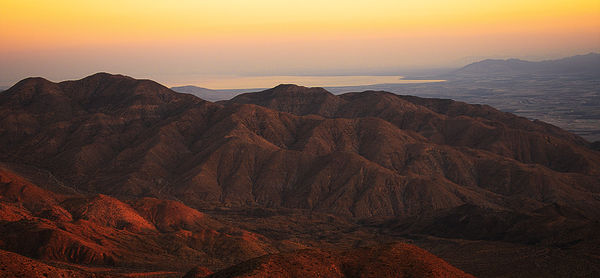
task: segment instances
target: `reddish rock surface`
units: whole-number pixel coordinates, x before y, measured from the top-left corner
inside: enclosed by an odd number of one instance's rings
[[[335,96],[322,89],[284,85],[259,93],[241,95],[222,105],[206,102],[189,95],[175,93],[155,82],[105,74],[97,74],[78,81],[54,83],[41,79],[26,79],[0,95],[0,138],[3,161],[24,163],[47,169],[66,184],[84,192],[100,193],[123,198],[146,196],[175,199],[199,208],[260,206],[298,208],[337,213],[353,217],[406,216],[468,204],[499,209],[515,210],[513,198],[524,200],[526,206],[540,208],[551,202],[561,202],[587,212],[599,205],[593,193],[599,190],[600,154],[589,149],[581,138],[546,124],[530,121],[483,106],[476,106],[443,100],[427,100],[399,96],[383,92],[352,93]],[[267,107],[243,104],[237,102],[256,103]]]
[[[20,255],[15,253],[0,250],[0,277],[12,278],[13,277],[35,278],[39,277],[60,278],[74,277],[72,278],[99,277],[105,277],[107,278],[115,276],[109,275],[96,274],[94,273],[60,268],[43,263]]]
[[[268,238],[228,225],[223,224],[179,202],[146,198],[129,201],[136,209],[126,203],[102,194],[89,197],[58,195],[40,188],[7,168],[0,168],[0,235],[0,248],[9,251],[43,261],[56,261],[81,265],[91,265],[124,268],[164,269],[177,271],[186,270],[200,262],[207,266],[217,269],[258,256],[279,251]],[[117,269],[108,273],[120,273]]]
[[[197,278],[206,277],[214,273],[208,269],[204,267],[198,266],[200,267],[196,267],[186,273],[183,277],[184,278]]]
[[[250,260],[218,272],[208,277],[290,277],[414,277],[474,277],[454,267],[426,251],[412,245],[398,243],[382,245],[368,248],[362,248],[343,251],[325,251],[313,249],[304,249],[289,253],[273,254]]]
[[[100,73],[79,80],[54,83],[41,78],[27,78],[0,94],[0,248],[38,260],[129,269],[134,274],[139,268],[181,274],[198,265],[214,272],[255,257],[309,247],[324,250],[381,244],[390,241],[414,241],[473,274],[507,276],[511,269],[480,268],[497,260],[519,264],[507,250],[499,259],[488,255],[469,260],[449,248],[453,239],[475,247],[503,246],[508,250],[524,250],[535,264],[531,269],[566,275],[572,261],[583,260],[588,266],[572,270],[584,276],[599,273],[597,224],[600,217],[600,153],[579,137],[545,123],[529,120],[485,106],[438,99],[427,99],[370,91],[336,96],[323,89],[286,85],[216,103],[174,92],[153,81]],[[551,250],[542,255],[536,248]],[[444,247],[430,243],[443,241]],[[553,258],[568,258],[563,263]]]

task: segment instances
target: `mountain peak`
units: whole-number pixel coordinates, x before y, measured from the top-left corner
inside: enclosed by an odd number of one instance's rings
[[[307,94],[311,95],[318,94],[332,95],[331,93],[324,89],[320,87],[307,87],[294,84],[281,84],[277,86],[259,93],[263,93],[270,92],[274,94],[284,94],[288,93],[295,94]]]
[[[322,88],[318,87],[306,87],[293,84],[281,84],[277,86],[260,92],[258,92],[241,94],[232,99],[231,102],[242,103],[251,103],[255,104],[258,102],[271,101],[275,101],[276,99],[280,99],[284,101],[289,101],[290,99],[307,98],[314,98],[316,97],[320,99],[325,98],[336,98],[333,94]]]
[[[18,82],[14,85],[5,91],[21,90],[28,87],[33,88],[40,86],[46,86],[54,84],[56,84],[42,77],[28,77]]]
[[[273,88],[280,88],[295,87],[299,87],[306,88],[306,87],[295,84],[289,83],[282,83],[278,85]]]
[[[250,104],[254,104],[271,108],[277,110],[290,113],[302,115],[311,114],[326,114],[334,111],[333,107],[338,107],[343,100],[324,89],[319,87],[305,87],[292,84],[281,84],[273,88],[264,91],[253,93],[247,93],[236,96],[229,101],[231,103]]]
[[[137,80],[129,76],[119,74],[115,74],[104,72],[99,72],[97,73],[93,74],[83,78],[83,79],[80,80],[104,80],[102,81],[111,80]]]
[[[278,90],[285,89],[309,89],[309,87],[302,86],[295,84],[287,83],[283,83],[271,88],[274,89],[280,89]]]
[[[64,81],[58,84],[66,84],[64,85],[74,84],[77,86],[82,86],[86,87],[91,86],[100,86],[104,87],[115,86],[122,87],[123,89],[128,88],[135,87],[142,83],[149,84],[155,87],[161,87],[166,89],[166,87],[154,81],[149,80],[145,79],[136,79],[132,77],[124,75],[118,74],[114,74],[103,72],[99,72],[77,80]]]
[[[79,101],[89,102],[93,102],[99,99],[109,101],[113,104],[131,98],[144,98],[152,104],[167,102],[184,97],[182,96],[175,97],[179,94],[160,84],[154,81],[145,79],[137,79],[124,75],[101,72],[77,80],[66,81],[59,83],[62,90],[70,97]]]

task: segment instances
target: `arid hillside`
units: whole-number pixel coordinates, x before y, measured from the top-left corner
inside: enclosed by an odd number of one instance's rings
[[[312,252],[372,252],[387,242],[411,242],[423,247],[469,273],[486,276],[505,275],[510,269],[494,268],[493,262],[515,259],[507,252],[497,255],[468,258],[432,241],[457,240],[475,250],[503,245],[504,250],[521,250],[533,259],[563,257],[566,262],[551,264],[549,270],[567,268],[571,261],[586,261],[589,266],[577,268],[580,274],[598,274],[597,228],[600,217],[600,155],[586,140],[547,123],[529,120],[488,107],[441,99],[429,99],[372,91],[334,95],[323,89],[286,85],[213,103],[185,94],[176,93],[154,81],[101,73],[79,80],[54,83],[42,78],[27,78],[0,94],[0,190],[2,249],[42,261],[109,267],[107,274],[119,274],[113,268],[141,268],[182,274],[196,266],[199,273],[216,272],[253,258],[284,251],[282,255],[250,262],[251,266],[276,257],[278,267],[293,250],[311,248]],[[372,251],[341,251],[359,247]],[[336,257],[336,266],[346,260]],[[545,269],[544,263],[532,268]],[[539,254],[538,248],[551,251]]]

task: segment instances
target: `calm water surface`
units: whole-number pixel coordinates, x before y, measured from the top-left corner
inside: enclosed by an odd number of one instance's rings
[[[202,77],[196,77],[188,81],[176,81],[177,85],[192,85],[212,89],[235,89],[258,88],[270,88],[282,84],[294,84],[311,87],[326,87],[349,86],[354,86],[380,84],[405,84],[422,83],[441,82],[445,80],[409,80],[405,79],[401,76],[206,76]]]

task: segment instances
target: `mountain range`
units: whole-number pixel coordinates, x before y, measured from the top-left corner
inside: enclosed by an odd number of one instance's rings
[[[288,271],[282,278],[330,268],[327,277],[375,277],[408,269],[419,277],[459,275],[496,276],[527,276],[532,270],[545,276],[596,275],[600,267],[597,232],[600,215],[600,155],[587,140],[544,122],[530,120],[483,105],[475,105],[444,99],[431,99],[398,95],[382,91],[357,92],[334,95],[324,89],[285,84],[261,92],[241,94],[229,100],[214,102],[175,92],[155,82],[101,72],[79,80],[56,83],[40,78],[27,78],[0,94],[0,195],[3,258],[15,258],[35,269],[58,269],[91,275],[117,276],[145,269],[147,275],[181,276],[191,269],[187,276],[245,277]],[[457,253],[452,244],[472,249],[467,254]],[[482,255],[482,251],[498,249],[497,255]],[[410,269],[399,263],[409,257]],[[375,260],[366,266],[361,256]],[[497,267],[501,263],[513,264],[513,268]],[[2,267],[10,267],[9,259],[2,260]],[[413,243],[427,250],[397,242]],[[526,258],[514,257],[516,250]]]
[[[589,79],[590,78],[595,79],[600,78],[600,54],[596,53],[587,53],[589,54],[571,56],[559,59],[539,61],[530,61],[512,58],[508,59],[487,59],[469,64],[457,69],[445,70],[445,73],[427,74],[423,74],[408,78],[421,79],[445,79],[451,81],[467,79],[470,83],[472,78],[481,79],[515,77],[524,78],[522,77],[542,76],[558,78],[566,76],[575,76],[579,78]],[[243,89],[215,90],[191,85],[170,87],[177,92],[191,94],[203,99],[210,101],[217,101],[228,100],[240,94],[247,92],[253,92],[257,89]],[[323,87],[335,94],[339,94],[352,91],[373,89],[389,86],[392,84],[366,84],[359,86]],[[410,84],[398,84],[398,86],[410,86]]]
[[[497,76],[518,75],[529,75],[533,74],[542,75],[574,75],[592,77],[596,78],[600,77],[600,54],[596,53],[589,53],[584,55],[578,55],[555,60],[536,61],[536,62],[517,59],[488,59],[470,64],[452,72],[444,76],[454,78],[477,77],[489,75]]]

